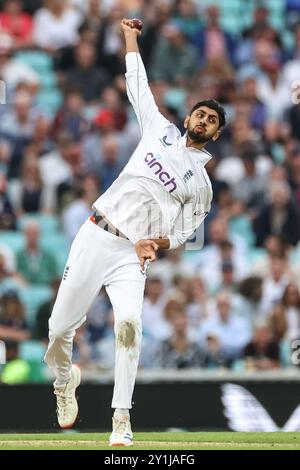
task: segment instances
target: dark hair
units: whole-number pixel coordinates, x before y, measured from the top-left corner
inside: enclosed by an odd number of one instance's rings
[[[205,106],[216,111],[218,113],[219,121],[219,128],[225,127],[226,123],[226,114],[224,108],[215,100],[210,99],[208,100],[203,100],[199,102],[194,105],[190,112],[190,115],[196,110],[201,107]]]

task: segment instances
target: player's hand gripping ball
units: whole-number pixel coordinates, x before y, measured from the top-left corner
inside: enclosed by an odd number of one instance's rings
[[[133,26],[131,27],[140,31],[142,30],[143,24],[142,20],[141,20],[137,18],[133,18],[132,21],[131,19]]]

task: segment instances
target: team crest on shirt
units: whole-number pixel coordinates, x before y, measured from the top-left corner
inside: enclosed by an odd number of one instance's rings
[[[190,169],[191,170],[188,170],[185,174],[183,178],[184,183],[186,183],[194,176],[194,172]]]
[[[159,139],[163,146],[166,147],[170,146],[173,144],[168,142],[167,141],[167,135],[163,136],[163,137]]]

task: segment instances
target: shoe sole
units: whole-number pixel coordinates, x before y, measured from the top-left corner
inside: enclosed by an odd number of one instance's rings
[[[76,402],[77,408],[77,412],[74,420],[73,423],[66,425],[63,426],[59,425],[61,429],[67,430],[72,428],[74,425],[76,421],[78,414],[78,406],[76,396],[76,390],[79,385],[80,385],[81,381],[81,372],[78,366],[74,365],[72,365],[72,370],[74,371],[77,384],[75,388],[74,389],[74,399]]]
[[[115,443],[111,444],[110,442],[109,446],[114,447],[125,447],[133,445],[133,442],[131,442],[126,444],[122,443]]]

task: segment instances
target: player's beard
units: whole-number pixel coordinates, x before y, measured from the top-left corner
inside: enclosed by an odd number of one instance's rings
[[[205,129],[204,132],[202,135],[194,131],[194,129],[187,129],[187,132],[189,137],[193,142],[203,144],[207,143],[211,138],[211,136],[207,136],[205,133]]]

